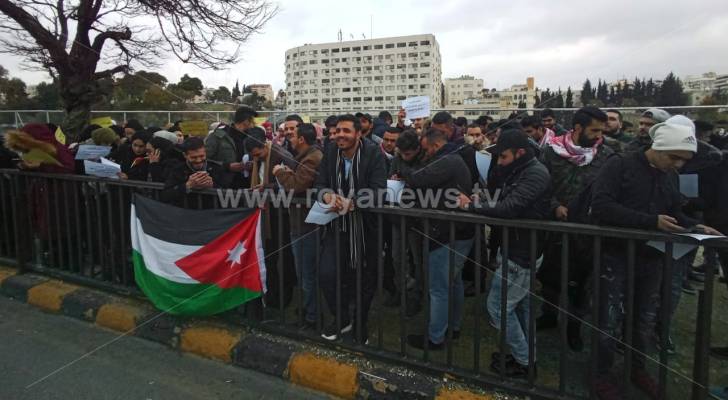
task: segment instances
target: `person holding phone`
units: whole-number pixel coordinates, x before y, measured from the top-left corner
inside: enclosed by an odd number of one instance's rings
[[[211,160],[207,160],[205,145],[202,139],[198,137],[189,137],[182,145],[185,159],[184,163],[178,165],[170,171],[166,181],[164,190],[161,194],[160,199],[165,202],[182,204],[186,194],[193,190],[213,188],[223,188],[230,187],[232,179],[232,175],[226,171],[220,163]]]

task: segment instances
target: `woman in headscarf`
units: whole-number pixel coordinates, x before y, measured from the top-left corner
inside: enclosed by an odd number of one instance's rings
[[[153,182],[165,182],[167,177],[168,172],[180,163],[184,162],[184,158],[182,154],[171,141],[159,136],[154,136],[147,144],[148,165],[149,174]]]
[[[114,161],[120,165],[121,169],[120,179],[124,179],[146,181],[148,177],[148,164],[146,158],[146,145],[150,138],[149,134],[143,131],[133,133],[130,139],[130,147],[122,146],[114,153],[109,157]]]

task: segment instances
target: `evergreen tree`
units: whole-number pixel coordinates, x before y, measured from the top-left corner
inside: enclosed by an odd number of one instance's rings
[[[591,82],[588,78],[584,83],[583,85],[582,92],[582,97],[581,97],[583,105],[588,105],[594,98]]]
[[[606,104],[616,105],[616,91],[614,86],[613,85],[610,89],[608,103]]]
[[[573,100],[573,94],[571,90],[570,85],[567,89],[565,101],[565,106],[566,108],[570,108],[574,107]]]
[[[666,78],[665,78],[659,91],[657,97],[656,105],[661,106],[681,106],[686,104],[686,97],[683,91],[682,84],[679,78],[677,78],[671,71]]]
[[[231,95],[231,98],[233,102],[237,103],[239,96],[240,98],[241,93],[239,87],[239,83],[236,79],[235,87],[234,85]]]

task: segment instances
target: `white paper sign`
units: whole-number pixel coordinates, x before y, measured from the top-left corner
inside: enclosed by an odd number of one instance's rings
[[[672,253],[673,259],[677,260],[681,258],[688,253],[698,246],[693,244],[677,243],[673,243],[673,251]],[[719,238],[725,238],[725,236],[721,236],[713,235],[686,233],[687,234],[680,234],[678,235],[691,237],[695,239],[700,242],[706,239]],[[647,245],[656,249],[664,253],[665,251],[665,242],[659,241],[648,241]]]
[[[110,146],[83,145],[78,145],[78,150],[75,157],[76,160],[94,160],[103,157],[107,156],[111,150]]]
[[[101,162],[97,162],[86,160],[84,160],[84,169],[86,174],[89,175],[101,177],[106,178],[118,179],[118,173],[122,171],[119,165],[108,160],[104,158],[101,158]]]
[[[387,180],[386,201],[399,204],[401,200],[402,192],[405,186],[405,182],[398,180]]]
[[[699,191],[698,174],[679,174],[679,180],[680,192],[685,196],[689,198],[695,198],[699,197]]]
[[[402,101],[402,107],[406,113],[406,117],[411,120],[418,118],[426,118],[430,117],[430,100],[429,96],[417,96],[408,98]]]
[[[339,214],[335,212],[327,212],[332,207],[317,201],[312,207],[305,220],[306,223],[314,224],[319,225],[325,225],[337,218]]]
[[[477,168],[482,181],[487,181],[487,180],[492,158],[490,154],[486,154],[479,152],[475,152],[475,156]]]

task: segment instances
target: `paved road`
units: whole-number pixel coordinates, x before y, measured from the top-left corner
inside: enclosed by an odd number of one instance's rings
[[[125,337],[99,350],[27,389],[27,387],[52,372],[117,337],[116,333],[71,318],[44,313],[27,305],[0,296],[0,400],[35,400],[68,399],[78,400],[135,399],[143,400],[232,399],[326,399],[323,395],[293,385],[280,379],[186,354],[182,354],[158,344],[133,337]]]

